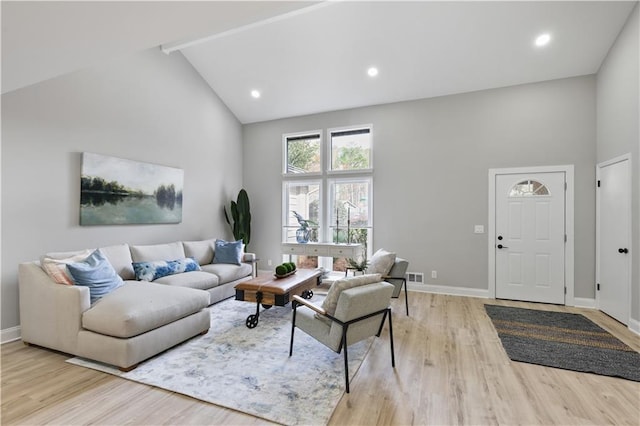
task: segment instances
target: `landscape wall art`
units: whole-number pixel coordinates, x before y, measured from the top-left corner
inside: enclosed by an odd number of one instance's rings
[[[84,152],[82,157],[81,195],[80,208],[80,225],[107,225],[181,223],[182,218],[183,190],[184,171],[181,169]]]

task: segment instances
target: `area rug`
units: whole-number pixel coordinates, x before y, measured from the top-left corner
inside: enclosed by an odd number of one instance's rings
[[[544,311],[493,305],[485,305],[485,309],[493,324],[510,359],[517,361],[576,371],[623,378],[640,382],[640,354],[582,315],[569,313]]]
[[[335,353],[296,328],[293,356],[289,358],[289,348],[292,310],[290,306],[261,309],[258,326],[252,330],[244,326],[247,316],[255,313],[255,304],[230,299],[211,306],[211,327],[209,333],[192,339],[142,363],[134,370],[124,373],[112,367],[79,358],[69,359],[70,363],[106,372],[130,380],[158,387],[283,424],[297,424],[314,425],[327,423],[345,390],[343,355]],[[373,341],[369,339],[349,346],[349,370],[351,377],[355,375]],[[314,295],[313,302],[318,303],[319,297]]]

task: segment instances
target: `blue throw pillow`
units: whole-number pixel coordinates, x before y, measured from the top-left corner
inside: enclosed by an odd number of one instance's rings
[[[216,240],[214,244],[214,256],[213,263],[223,263],[230,264],[241,265],[243,244],[241,240],[233,242],[229,242],[222,240]]]
[[[101,251],[97,249],[85,259],[79,262],[69,263],[67,269],[75,284],[89,287],[91,300],[92,304],[99,299],[109,293],[123,284],[123,280],[118,274]]]
[[[133,262],[132,265],[134,270],[135,276],[137,280],[151,281],[166,276],[186,272],[202,270],[194,258],[184,258],[180,259],[167,261],[162,260],[158,261],[138,262]]]

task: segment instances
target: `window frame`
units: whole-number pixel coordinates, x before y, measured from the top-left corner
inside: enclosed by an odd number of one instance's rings
[[[323,179],[316,179],[291,179],[283,180],[282,193],[282,208],[281,229],[282,227],[281,238],[282,242],[287,242],[287,231],[290,225],[287,225],[291,211],[289,208],[289,190],[291,186],[301,186],[318,185],[319,189],[318,199],[321,207],[318,210],[318,236],[321,241],[324,235],[323,224],[325,223],[324,214],[324,208],[322,208],[323,200],[325,196],[324,185]]]
[[[282,139],[282,176],[286,178],[313,177],[322,176],[324,168],[325,156],[323,148],[324,139],[322,130],[314,130],[310,131],[283,134]],[[318,136],[320,147],[319,151],[320,159],[320,171],[316,172],[292,173],[288,171],[288,143],[289,139],[300,138],[306,136],[310,138]]]
[[[368,182],[368,204],[367,208],[368,212],[368,221],[367,226],[363,227],[359,226],[357,228],[368,228],[372,239],[373,229],[373,175],[362,175],[360,176],[338,177],[338,176],[327,178],[327,197],[326,216],[327,220],[325,232],[325,240],[333,242],[333,234],[335,227],[335,222],[333,217],[333,213],[336,208],[335,191],[335,185],[340,184],[359,183],[364,181]],[[346,228],[347,224],[345,222],[344,226],[340,226],[341,229]]]
[[[344,126],[340,127],[330,128],[327,129],[326,145],[325,149],[326,165],[324,169],[327,175],[341,175],[364,174],[373,174],[374,149],[373,130],[373,124],[364,124],[362,125]],[[368,130],[370,140],[369,157],[369,168],[348,170],[333,170],[332,167],[333,160],[332,155],[332,137],[334,133],[353,131],[364,130]]]

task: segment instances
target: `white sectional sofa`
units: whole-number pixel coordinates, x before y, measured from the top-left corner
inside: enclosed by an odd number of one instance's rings
[[[89,287],[57,284],[42,268],[38,260],[19,264],[20,315],[22,340],[26,343],[45,347],[113,365],[125,371],[135,368],[138,363],[196,335],[206,333],[210,325],[209,305],[234,295],[234,285],[255,276],[255,254],[245,253],[241,265],[214,263],[214,240],[186,241],[152,245],[117,245],[99,248],[125,283],[91,305]],[[152,282],[136,281],[131,262],[147,262],[194,257],[202,270],[175,274],[156,279]],[[66,258],[74,253],[47,253],[50,258]]]

